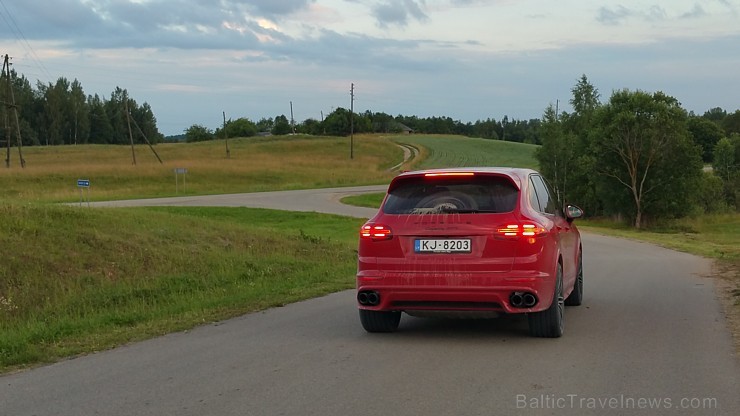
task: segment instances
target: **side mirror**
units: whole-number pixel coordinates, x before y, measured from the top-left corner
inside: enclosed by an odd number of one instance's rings
[[[574,205],[567,205],[566,208],[566,217],[569,222],[572,222],[574,219],[582,217],[584,213],[582,209]]]

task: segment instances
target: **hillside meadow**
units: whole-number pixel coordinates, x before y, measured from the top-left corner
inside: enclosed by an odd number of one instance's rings
[[[105,200],[173,196],[232,193],[374,184],[387,182],[393,175],[387,169],[402,159],[403,151],[385,138],[374,136],[360,136],[355,138],[354,159],[350,159],[349,139],[301,136],[282,136],[277,137],[229,139],[230,158],[226,158],[225,141],[157,144],[154,148],[164,162],[160,163],[147,145],[135,145],[136,165],[132,163],[131,146],[101,145],[84,145],[23,148],[27,168],[20,169],[16,152],[11,155],[11,169],[0,169],[0,200],[44,202],[77,201],[80,197],[76,179],[90,179],[89,195],[91,200]],[[187,168],[185,177],[180,176],[176,190],[175,168]]]

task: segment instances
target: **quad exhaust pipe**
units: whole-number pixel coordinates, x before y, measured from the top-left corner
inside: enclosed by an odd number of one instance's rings
[[[365,306],[377,306],[380,302],[380,295],[375,291],[362,291],[358,293],[357,298],[359,304]]]
[[[513,292],[510,296],[509,300],[511,305],[516,308],[530,308],[537,304],[537,297],[533,294],[529,292]]]

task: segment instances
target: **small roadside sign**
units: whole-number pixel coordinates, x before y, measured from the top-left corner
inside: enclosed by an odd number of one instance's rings
[[[188,172],[187,168],[182,167],[174,168],[176,187],[176,194],[180,193],[179,192],[179,183],[178,176],[182,175],[182,182],[184,190],[186,187],[186,175]]]
[[[80,206],[86,201],[89,208],[90,203],[89,199],[90,185],[90,179],[77,179],[77,185],[79,189],[80,193]]]

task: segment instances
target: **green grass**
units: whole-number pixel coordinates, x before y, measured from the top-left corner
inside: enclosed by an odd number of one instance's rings
[[[130,147],[109,145],[37,146],[25,148],[26,169],[21,169],[16,163],[9,169],[0,169],[0,201],[45,202],[72,202],[80,200],[80,191],[77,187],[77,179],[90,179],[89,196],[91,200],[106,200],[172,196],[176,195],[174,168],[188,168],[184,187],[181,175],[178,195],[215,194],[376,184],[387,183],[394,175],[387,169],[402,161],[403,153],[394,143],[380,136],[358,135],[355,139],[355,159],[349,159],[349,138],[335,137],[284,136],[230,140],[231,158],[227,159],[223,142],[215,141],[195,143],[160,144],[155,147],[165,163],[160,165],[147,146],[136,146],[137,164],[133,166]]]
[[[628,238],[653,243],[667,248],[699,255],[704,257],[740,263],[740,214],[718,214],[673,220],[666,225],[645,230],[637,230],[625,225],[597,219],[579,221],[580,226],[584,231],[597,232],[603,234]]]
[[[409,144],[422,149],[422,160],[412,165],[413,168],[424,169],[431,168],[493,166],[529,168],[537,169],[538,163],[534,156],[534,151],[539,146],[526,144],[476,138],[468,138],[460,136],[426,135],[399,135],[388,137],[395,142]]]
[[[348,196],[341,199],[340,202],[349,205],[372,208],[379,208],[385,196],[385,193],[370,193],[368,194],[364,194]]]
[[[240,208],[158,208],[92,209],[58,206],[1,204],[0,212],[5,220],[0,223],[0,244],[7,248],[0,269],[0,371],[57,360],[62,357],[90,352],[216,320],[349,288],[354,285],[356,234],[362,220],[327,215]]]

